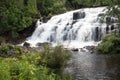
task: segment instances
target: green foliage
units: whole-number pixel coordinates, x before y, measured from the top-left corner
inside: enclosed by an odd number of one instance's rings
[[[103,40],[103,41],[97,48],[100,52],[105,53],[114,53],[115,54],[120,53],[120,36],[118,35],[112,34],[108,34],[110,35],[106,35]]]
[[[0,47],[0,56],[5,57],[19,57],[23,52],[26,53],[30,53],[26,51],[24,51],[26,50],[21,47],[17,46],[16,46],[9,44],[2,43]]]
[[[56,80],[55,77],[56,76],[58,75],[52,74],[54,73],[48,74],[48,68],[42,66],[38,67],[35,65],[30,63],[26,60],[19,60],[15,58],[5,58],[7,59],[2,59],[0,62],[0,76],[1,80]],[[58,80],[60,80],[59,78]]]
[[[115,22],[117,23],[120,23],[120,1],[118,0],[110,0],[109,3],[108,9],[109,9],[107,13],[107,15],[117,18],[119,19]]]
[[[3,43],[5,43],[5,38],[1,37],[0,38],[0,45]]]
[[[69,7],[74,8],[72,9],[76,9],[86,7],[92,7],[101,6],[105,6],[109,5],[109,1],[107,0],[101,1],[103,0],[67,0],[66,2],[66,6]]]
[[[66,11],[65,2],[65,0],[59,0],[61,1],[57,0],[37,0],[37,3],[38,9],[42,17],[52,17],[48,15],[53,14],[51,15],[62,13]]]
[[[37,13],[36,0],[28,0],[29,5],[25,6],[24,5],[22,2],[24,0],[17,0],[19,1],[12,0],[8,1],[10,0],[2,0],[0,4],[0,18],[1,16],[0,21],[0,34],[7,32],[11,32],[9,33],[13,36],[11,37],[16,37],[18,31],[20,31],[29,26],[30,26],[33,20],[33,15],[36,15]],[[19,3],[20,1],[20,5]]]
[[[120,33],[118,32],[115,32],[111,33],[105,36],[102,43],[96,48],[103,53],[112,53],[117,54],[115,53],[120,53]],[[111,16],[118,19],[115,20],[115,23],[118,23],[117,27],[118,25],[118,30],[120,30],[120,26],[119,28],[120,24],[119,26],[120,20],[120,8],[119,10],[120,5],[120,1],[118,0],[111,0],[107,3],[109,3],[108,9],[109,9],[107,13],[106,12],[107,16],[110,16],[108,17],[107,17],[106,21],[108,25],[112,24],[113,23],[110,18]]]
[[[67,64],[68,59],[69,61],[70,56],[70,52],[67,50],[63,49],[63,47],[62,46],[58,46],[56,47],[51,49],[48,47],[47,46],[43,52],[42,51],[43,55],[42,54],[43,59],[47,60],[46,61],[46,65],[51,68],[54,69],[60,69],[66,65],[64,64]]]
[[[56,73],[54,72],[58,66],[55,64],[60,64],[59,66],[59,68],[63,67],[63,63],[65,65],[68,59],[68,54],[71,55],[68,53],[67,52],[69,51],[64,50],[61,46],[53,48],[47,48],[47,46],[44,50],[44,51],[31,52],[23,48],[14,46],[12,45],[4,45],[6,44],[2,45],[2,47],[0,47],[0,49],[1,53],[6,55],[10,53],[10,51],[14,49],[16,54],[18,54],[19,54],[19,56],[18,58],[18,56],[10,57],[5,58],[1,56],[0,59],[0,79],[3,80],[71,80],[70,76],[68,75],[59,75],[63,73]],[[23,53],[21,54],[18,53],[21,52]],[[53,67],[53,65],[56,65],[56,66]],[[2,50],[3,47],[3,52],[1,50]],[[7,53],[7,54],[5,53],[6,51]],[[27,55],[26,53],[27,51]],[[49,63],[49,67],[48,65]],[[63,61],[64,60],[66,61]]]

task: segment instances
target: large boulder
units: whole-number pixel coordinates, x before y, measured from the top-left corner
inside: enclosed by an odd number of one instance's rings
[[[79,19],[84,18],[86,14],[84,13],[86,12],[74,12],[73,15],[73,20],[75,20]]]

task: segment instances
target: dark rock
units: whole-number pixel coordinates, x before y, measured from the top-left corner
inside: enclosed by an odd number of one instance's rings
[[[104,13],[101,13],[97,16],[100,17],[104,15]]]
[[[70,50],[74,51],[79,51],[79,49],[77,48],[74,48]]]
[[[68,23],[65,25],[68,26],[70,24]]]
[[[65,31],[67,30],[67,27],[66,27],[62,30]]]
[[[63,41],[66,41],[67,40],[67,36],[68,34],[67,33],[63,35]]]
[[[48,18],[43,18],[42,21],[43,23],[47,23],[48,21],[51,17],[46,17]]]
[[[30,43],[26,42],[22,45],[25,47],[30,47]]]
[[[74,20],[73,19],[72,25],[76,23],[78,21]]]
[[[40,47],[41,46],[42,47],[47,46],[51,46],[51,43],[45,42],[43,43],[37,43],[36,46]]]
[[[111,22],[111,17],[106,17],[106,22],[109,23]]]
[[[110,33],[109,32],[109,27],[107,25],[106,30],[106,34]]]
[[[20,35],[25,35],[25,37],[28,37],[32,35],[37,26],[36,25],[36,20],[35,22],[31,22],[33,23],[28,27],[23,30],[18,32]]]
[[[73,20],[75,20],[79,19],[84,18],[86,14],[84,13],[86,12],[74,12],[73,15]]]
[[[92,37],[94,37],[94,41],[98,41],[101,40],[101,34],[102,36],[101,32],[101,28],[97,27],[96,26],[95,31],[94,35],[96,35]]]
[[[94,51],[95,47],[96,46],[86,46],[85,48],[90,51]]]
[[[51,42],[55,41],[55,33],[54,33],[50,35],[49,40]]]
[[[115,29],[113,24],[112,26],[111,24],[111,30],[114,30]]]
[[[98,49],[97,51],[96,46],[86,46],[85,48],[91,53],[98,53]]]

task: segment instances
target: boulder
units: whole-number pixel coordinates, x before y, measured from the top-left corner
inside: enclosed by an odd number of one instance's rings
[[[74,51],[79,51],[79,49],[77,48],[74,48],[70,50]]]
[[[98,13],[98,17],[100,17],[104,15],[104,13],[100,13],[99,15]]]
[[[109,27],[107,25],[106,30],[106,34],[110,33],[109,32]]]
[[[84,18],[86,14],[84,13],[86,12],[74,12],[73,15],[73,20],[75,20],[79,19]]]
[[[94,33],[95,37],[94,35],[94,41],[98,41],[101,40],[101,34],[102,36],[101,32],[101,28],[97,27],[95,29],[95,35]]]
[[[84,47],[87,51],[88,50],[89,53],[94,54],[92,53],[96,54],[100,54],[101,52],[96,49],[96,46],[86,46]]]
[[[43,23],[47,23],[48,21],[48,19],[49,21],[51,17],[46,17],[48,18],[44,18],[42,19]]]
[[[90,51],[94,51],[95,47],[96,46],[86,46],[85,48]]]
[[[114,30],[115,29],[114,25],[111,25],[111,30]]]
[[[25,47],[30,47],[30,43],[26,42],[22,45]]]

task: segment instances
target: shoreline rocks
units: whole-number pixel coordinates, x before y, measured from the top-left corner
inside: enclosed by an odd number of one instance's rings
[[[86,46],[82,48],[72,48],[71,51],[76,52],[85,52],[96,53],[100,53],[96,50],[96,46]]]
[[[23,44],[23,47],[30,47],[30,43],[26,42]]]

